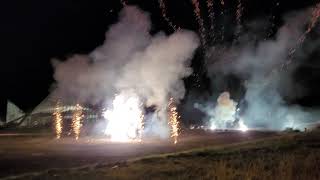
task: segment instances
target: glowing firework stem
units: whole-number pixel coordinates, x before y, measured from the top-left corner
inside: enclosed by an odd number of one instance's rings
[[[62,138],[61,137],[63,127],[62,122],[63,124],[63,121],[61,113],[61,108],[59,102],[58,102],[54,112],[53,114],[54,120],[55,132],[57,140],[58,139]]]
[[[169,117],[169,124],[171,128],[171,137],[173,138],[174,142],[175,145],[178,141],[179,131],[179,117],[176,106],[174,104],[173,98],[170,98],[169,105],[168,104],[169,111],[168,109]]]
[[[210,28],[211,32],[209,32],[213,34],[213,39],[214,37],[214,26],[215,16],[213,8],[213,0],[207,0],[207,5],[209,13],[209,17],[211,21],[211,25]]]
[[[301,36],[298,41],[297,45],[294,47],[290,49],[289,53],[289,57],[287,62],[282,66],[284,67],[292,62],[292,59],[298,47],[305,41],[306,37],[312,30],[315,26],[318,20],[319,20],[320,14],[320,3],[318,3],[314,9],[313,7],[311,19],[307,29]]]
[[[164,0],[158,0],[160,7],[162,15],[162,16],[172,29],[175,31],[178,29],[180,29],[180,27],[178,27],[171,22],[167,15],[166,10],[166,6]]]
[[[75,136],[75,137],[77,141],[80,135],[82,124],[83,113],[82,112],[82,108],[78,103],[76,106],[76,110],[73,115],[72,122],[72,129],[73,133]]]
[[[236,37],[238,37],[240,32],[241,32],[241,27],[242,29],[241,24],[241,20],[243,12],[243,9],[241,0],[238,0],[238,3],[236,13],[236,18],[237,24]]]
[[[201,37],[201,41],[205,48],[206,48],[206,40],[205,33],[204,22],[202,18],[201,17],[200,5],[198,1],[199,0],[192,0],[192,3],[194,7],[194,13],[200,29],[199,32]]]

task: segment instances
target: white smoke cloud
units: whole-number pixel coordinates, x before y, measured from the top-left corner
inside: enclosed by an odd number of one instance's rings
[[[54,61],[53,63],[55,70],[54,77],[57,83],[57,90],[59,95],[64,98],[73,97],[85,101],[96,101],[111,95],[124,89],[134,89],[137,93],[145,98],[148,104],[161,105],[165,103],[168,95],[173,96],[176,100],[181,99],[184,95],[184,87],[182,79],[190,74],[189,61],[198,45],[199,41],[196,35],[192,32],[184,30],[175,33],[169,36],[160,33],[152,37],[149,33],[151,25],[150,19],[148,15],[135,7],[129,6],[123,9],[120,14],[119,22],[111,26],[106,35],[106,39],[103,45],[97,48],[89,55],[75,55],[65,61]]]
[[[119,22],[111,26],[106,33],[105,42],[88,55],[75,55],[65,61],[53,61],[55,71],[54,75],[57,85],[55,92],[56,96],[64,100],[96,103],[102,101],[111,101],[115,93],[133,92],[148,106],[154,105],[157,107],[159,116],[164,116],[169,96],[174,98],[177,101],[184,97],[185,91],[183,79],[191,74],[190,61],[196,48],[199,46],[199,40],[196,34],[190,31],[185,30],[181,30],[169,36],[167,36],[160,32],[154,36],[150,35],[151,22],[148,14],[133,6],[126,6],[120,13]]]
[[[294,83],[293,73],[299,63],[292,64],[288,70],[280,70],[282,65],[286,62],[290,48],[295,47],[300,36],[304,33],[304,28],[310,17],[310,10],[292,13],[285,17],[285,25],[279,29],[277,34],[274,40],[262,40],[257,42],[248,41],[248,37],[237,45],[227,48],[222,49],[218,47],[213,48],[211,52],[211,57],[209,60],[215,62],[208,69],[211,74],[233,74],[240,78],[244,83],[246,90],[244,98],[248,107],[240,107],[245,109],[242,115],[244,123],[250,127],[255,128],[282,129],[294,122],[296,128],[304,128],[298,125],[310,122],[317,119],[314,115],[305,111],[299,106],[288,105],[283,98],[283,93],[289,98],[300,96],[304,89]],[[249,32],[246,36],[250,36]]]

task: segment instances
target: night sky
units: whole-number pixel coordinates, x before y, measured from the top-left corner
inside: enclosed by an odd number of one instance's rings
[[[53,82],[51,60],[53,58],[64,59],[76,53],[89,53],[96,47],[102,44],[104,40],[104,35],[110,24],[115,23],[119,12],[122,6],[119,0],[92,1],[76,0],[61,0],[51,1],[31,0],[27,1],[21,0],[2,1],[0,13],[1,23],[1,79],[1,116],[5,115],[6,103],[8,99],[12,101],[24,110],[29,111],[38,104],[48,95]],[[274,15],[276,27],[270,31],[275,31],[282,23],[281,16],[287,12],[305,8],[311,5],[315,5],[317,1],[313,0],[243,0],[244,13],[243,18],[244,22],[259,18],[271,19]],[[318,83],[320,79],[319,70],[316,66],[319,56],[316,52],[309,57],[308,63],[297,71],[296,76],[310,91],[305,97],[297,100],[301,105],[320,105],[320,99]],[[198,27],[192,8],[191,0],[173,0],[167,2],[167,13],[171,20],[180,27],[197,31]],[[196,75],[186,80],[187,89],[202,92],[211,90],[203,63],[203,49],[199,48],[193,60],[193,65]],[[136,5],[150,13],[153,22],[152,33],[163,31],[169,34],[174,32],[162,17],[157,0],[129,0],[129,4]],[[225,17],[232,17],[237,4],[235,0],[225,0],[226,6]],[[209,26],[208,16],[205,1],[199,0],[206,26]],[[219,11],[220,6],[216,5],[214,11]],[[219,0],[214,2],[219,5]]]

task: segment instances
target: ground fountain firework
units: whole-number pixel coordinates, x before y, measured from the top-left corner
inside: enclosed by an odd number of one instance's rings
[[[107,120],[107,126],[105,130],[105,134],[110,137],[110,141],[123,142],[128,142],[141,141],[142,137],[143,125],[143,117],[142,104],[139,99],[137,95],[129,95],[124,93],[120,93],[122,94],[116,95],[112,103],[112,107],[108,109],[103,113],[103,117]]]
[[[170,98],[168,106],[168,117],[169,115],[168,123],[170,127],[171,133],[171,138],[173,138],[173,141],[175,145],[178,141],[179,131],[179,120],[180,116],[178,115],[177,108],[174,103],[174,99],[172,98]]]
[[[72,131],[74,135],[76,140],[78,140],[81,132],[82,122],[84,115],[83,116],[83,112],[82,108],[83,109],[80,105],[81,104],[77,104],[76,107],[76,109],[73,115],[72,120]]]
[[[53,114],[54,122],[54,127],[56,138],[56,139],[60,139],[61,137],[62,132],[63,128],[63,119],[61,113],[61,109],[59,101],[56,106],[55,110]]]

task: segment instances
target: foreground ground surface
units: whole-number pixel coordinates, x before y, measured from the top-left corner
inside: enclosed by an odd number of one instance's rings
[[[42,170],[34,173],[29,173],[22,175],[6,177],[2,179],[42,179],[75,179],[79,180],[120,179],[259,179],[300,179],[315,180],[320,179],[320,130],[306,133],[283,133],[279,134],[258,132],[242,133],[233,132],[223,133],[203,134],[199,135],[198,133],[183,138],[180,145],[176,146],[163,142],[136,145],[120,144],[108,144],[104,143],[91,145],[82,143],[78,145],[70,145],[70,142],[40,142],[51,145],[44,149],[47,151],[52,148],[51,156],[67,159],[51,159],[45,162],[46,156],[40,158],[36,156],[35,160],[40,160],[38,163],[42,164],[44,169],[50,164],[60,162],[59,167],[68,166],[71,161],[71,154],[80,159],[99,159],[100,163],[93,164],[75,168],[53,169]],[[13,154],[26,153],[28,149],[30,153],[43,148],[26,146],[30,148],[21,150],[13,149]],[[16,164],[17,168],[26,166],[17,159]],[[149,154],[162,153],[160,152],[173,152],[171,153],[145,156],[143,155]],[[31,159],[29,166],[33,168],[35,161]],[[25,159],[27,155],[22,155],[20,158]],[[139,155],[145,157],[137,158],[132,158]],[[102,153],[96,157],[96,153]],[[35,142],[28,142],[35,145]],[[119,162],[120,158],[124,161]]]
[[[10,132],[4,132],[0,133],[0,179],[26,179],[28,178],[43,179],[42,174],[46,172],[64,171],[59,169],[87,169],[112,166],[116,163],[122,164],[131,159],[149,155],[178,152],[195,148],[216,147],[228,144],[250,141],[270,137],[279,136],[279,133],[269,132],[223,132],[206,132],[199,130],[183,132],[180,138],[179,143],[175,145],[169,141],[150,140],[143,143],[111,143],[103,139],[95,138],[83,138],[77,141],[73,139],[64,139],[56,140],[51,137],[38,134],[25,134]],[[73,179],[72,177],[58,176],[54,173],[45,179],[55,178],[66,179]],[[87,177],[84,179],[92,179],[92,177]],[[74,179],[81,179],[78,176]]]

